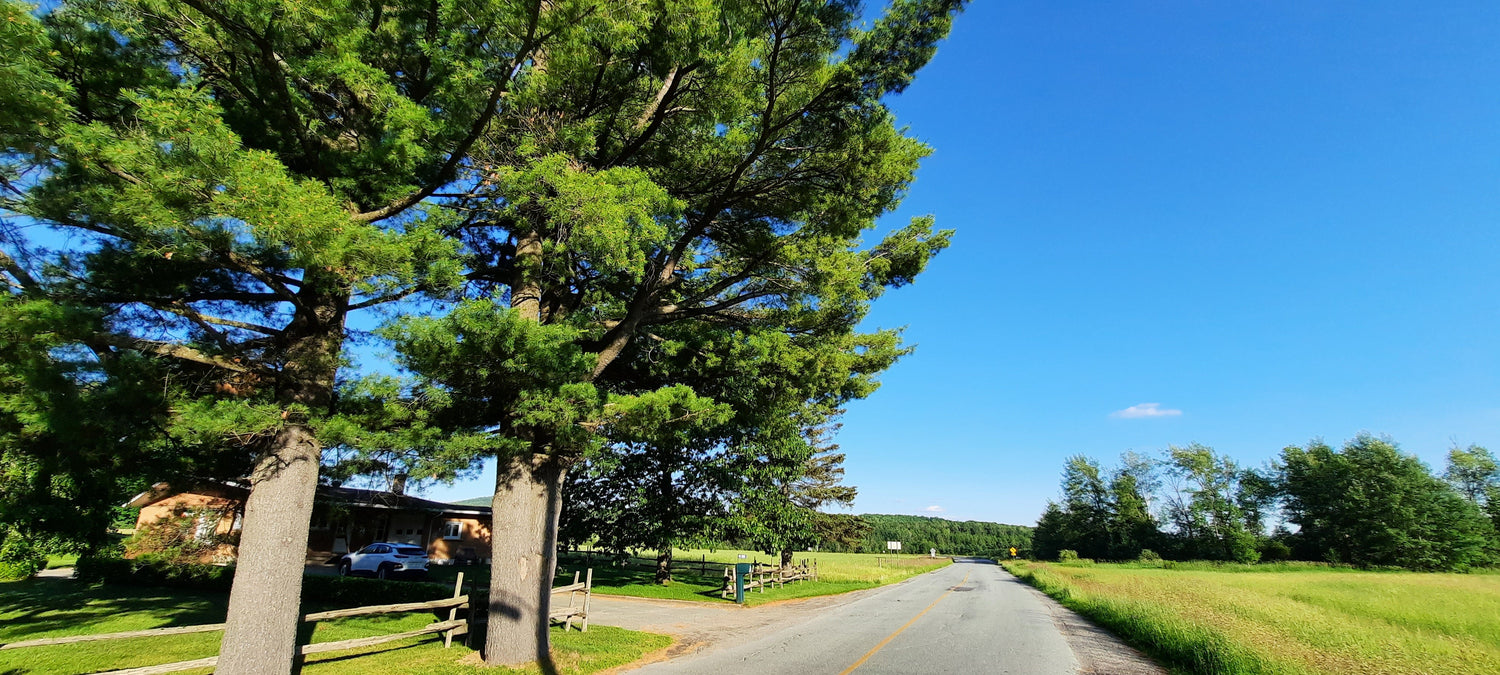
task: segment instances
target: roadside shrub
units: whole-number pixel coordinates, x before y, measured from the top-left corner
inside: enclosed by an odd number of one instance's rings
[[[179,564],[196,564],[212,558],[219,549],[220,545],[237,543],[237,535],[216,533],[219,522],[230,515],[226,512],[212,509],[178,507],[171,515],[138,528],[134,535],[125,542],[125,552],[136,559],[147,557]]]
[[[16,581],[31,577],[46,566],[46,555],[26,538],[13,530],[0,547],[0,581]]]
[[[303,580],[302,601],[306,603],[313,602],[334,606],[351,607],[376,604],[389,604],[426,601],[447,598],[453,595],[452,586],[438,583],[371,579],[354,577],[320,576],[306,576]]]
[[[83,581],[115,585],[177,588],[215,592],[229,592],[233,580],[235,567],[196,563],[181,563],[149,556],[131,559],[92,556],[79,559],[76,576]],[[451,597],[453,588],[446,584],[330,576],[307,576],[303,578],[302,602],[345,607],[425,601]]]
[[[1232,561],[1245,564],[1252,564],[1260,561],[1261,555],[1256,546],[1256,536],[1247,532],[1239,532],[1230,536],[1229,543],[1231,548],[1230,555]]]
[[[228,592],[233,578],[234,567],[197,563],[181,563],[174,560],[146,555],[131,559],[101,556],[88,556],[80,559],[76,567],[76,577],[83,581],[113,585],[150,586]]]
[[[1154,567],[1162,567],[1164,561],[1161,555],[1150,549],[1142,549],[1137,559],[1137,563]]]
[[[1058,552],[1058,562],[1070,562],[1078,560],[1079,558],[1077,551],[1070,549],[1063,549]]]
[[[1278,540],[1269,540],[1261,545],[1260,550],[1261,561],[1268,562],[1284,561],[1290,559],[1292,552],[1288,545]]]

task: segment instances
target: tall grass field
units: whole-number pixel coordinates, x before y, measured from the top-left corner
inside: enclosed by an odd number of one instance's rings
[[[1181,672],[1209,674],[1387,674],[1464,675],[1500,672],[1500,575],[1366,571],[1306,565],[1179,565],[1171,569],[1137,564],[1005,562],[1007,569]]]

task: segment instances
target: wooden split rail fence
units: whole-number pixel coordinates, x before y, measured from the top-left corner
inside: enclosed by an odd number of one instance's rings
[[[557,596],[566,593],[568,597],[568,605],[564,607],[554,606],[550,611],[549,620],[563,623],[565,632],[571,629],[572,623],[575,619],[581,619],[580,632],[587,632],[588,626],[588,616],[591,596],[593,569],[588,567],[586,578],[580,582],[579,572],[575,571],[573,584],[552,588],[552,595]],[[582,604],[576,604],[580,593],[582,597]]]
[[[443,633],[445,649],[450,646],[454,637],[468,633],[469,619],[457,619],[458,609],[470,607],[468,595],[460,594],[464,575],[460,573],[455,584],[453,597],[433,601],[367,606],[313,613],[303,616],[301,621],[308,622],[367,615],[428,611],[449,608],[448,620],[436,621],[422,628],[400,633],[304,645],[299,647],[299,655],[306,655],[367,647],[428,634]],[[0,650],[36,647],[94,641],[222,631],[226,624],[220,623],[111,633],[36,639],[12,643],[0,644]],[[200,659],[136,668],[108,671],[108,675],[155,675],[217,666],[219,656],[213,656]]]
[[[781,587],[788,583],[801,580],[818,580],[817,561],[804,559],[801,563],[778,567],[754,563],[745,581],[745,590],[758,589],[762,594],[767,587]],[[721,591],[721,597],[726,599],[734,597],[736,584],[736,568],[732,564],[724,569],[724,585]]]
[[[565,631],[571,630],[574,621],[578,621],[581,632],[587,632],[592,590],[593,568],[588,568],[585,573],[575,572],[572,584],[552,588],[552,604],[548,617],[549,621],[562,624]],[[482,634],[487,628],[483,625],[488,623],[488,612],[487,607],[472,617],[471,622],[477,634]],[[568,604],[561,607],[558,596],[565,594],[568,596]]]

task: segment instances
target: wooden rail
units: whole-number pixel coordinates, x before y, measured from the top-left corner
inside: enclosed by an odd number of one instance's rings
[[[220,631],[224,629],[224,623],[148,629],[102,634],[93,634],[36,639],[10,643],[0,644],[0,650],[117,639],[123,639]],[[452,598],[423,602],[370,606],[322,612],[305,615],[302,620],[308,622],[339,618],[389,613],[396,613],[453,607],[455,611],[469,602],[469,596],[462,595]]]
[[[450,607],[461,607],[467,604],[470,599],[468,595],[456,595],[455,597],[431,601],[370,606],[328,611],[305,615],[302,621],[311,622],[332,619],[388,613],[398,613],[419,611],[429,609],[440,609]],[[460,582],[463,574],[459,573]]]
[[[592,566],[594,557],[601,558],[600,562],[608,562],[612,565],[629,568],[655,570],[658,562],[653,558],[645,558],[633,556],[620,557],[602,552],[586,550],[567,551],[564,556],[584,559],[586,565]],[[673,558],[670,565],[671,570],[674,574],[680,572],[692,572],[705,577],[712,575],[724,563],[706,560],[706,554],[700,554],[700,559],[696,561],[686,558]]]
[[[569,597],[567,606],[554,605],[550,609],[548,615],[549,622],[558,622],[563,624],[565,631],[570,630],[575,619],[579,621],[580,631],[587,632],[588,620],[591,602],[593,569],[589,567],[585,573],[575,571],[573,584],[555,587],[550,591],[555,601],[557,595],[566,593]],[[488,612],[486,611],[472,620],[472,623],[484,623],[488,621]],[[577,603],[581,595],[582,604]]]
[[[551,594],[555,596],[564,593],[568,593],[569,603],[567,607],[559,607],[551,609],[549,613],[549,621],[559,621],[563,623],[565,632],[571,629],[574,618],[581,619],[580,632],[587,632],[592,585],[592,568],[588,568],[586,578],[581,582],[579,572],[575,571],[574,583],[566,586],[552,588]],[[581,591],[583,599],[582,606],[576,606],[577,596]]]
[[[763,594],[766,587],[781,587],[790,582],[802,580],[816,580],[818,576],[817,561],[804,559],[800,565],[789,565],[785,567],[776,567],[755,563],[745,581],[745,590],[758,589]],[[721,597],[727,599],[735,595],[736,577],[735,567],[731,565],[724,569],[724,585],[721,590]]]
[[[445,649],[451,645],[452,637],[468,633],[468,619],[460,620],[456,618],[458,609],[469,606],[470,596],[461,593],[464,574],[460,572],[455,583],[454,597],[431,601],[367,606],[313,613],[303,616],[301,621],[312,622],[338,618],[450,608],[448,620],[434,622],[419,629],[394,634],[303,645],[298,650],[301,655],[306,655],[367,647],[434,633],[443,633]],[[93,641],[198,633],[224,630],[226,624],[220,623],[98,634],[44,638],[4,644],[0,644],[0,650],[66,644]],[[218,655],[193,660],[128,669],[107,671],[111,675],[153,675],[213,667],[217,665]],[[583,610],[586,631],[587,594]]]
[[[102,634],[81,635],[28,640],[19,642],[0,644],[0,650],[104,640],[211,632],[223,630],[225,624],[212,624],[172,627]]]
[[[387,643],[436,632],[453,631],[461,634],[466,631],[466,620],[453,620],[433,623],[420,629],[394,634],[303,645],[299,649],[299,653],[304,656],[313,654],[359,648]],[[108,675],[155,675],[217,666],[218,656],[188,661],[129,669],[107,671]]]

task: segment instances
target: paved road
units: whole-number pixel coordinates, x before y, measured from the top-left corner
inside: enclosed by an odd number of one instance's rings
[[[633,671],[642,675],[693,673],[769,675],[783,673],[840,675],[857,672],[863,675],[928,673],[1011,673],[1031,675],[1073,675],[1077,673],[1162,673],[1160,669],[1100,631],[1079,620],[989,561],[959,559],[954,565],[888,587],[863,593],[849,601],[776,611],[776,606],[703,616],[703,620],[723,624],[719,617],[729,619],[710,643],[695,651]],[[610,608],[601,608],[598,623],[650,629],[656,627],[640,620],[610,621]],[[628,606],[614,604],[616,618],[627,617]],[[736,631],[736,615],[749,619],[758,613],[757,620],[743,621]],[[732,637],[737,633],[746,636],[742,642]]]

